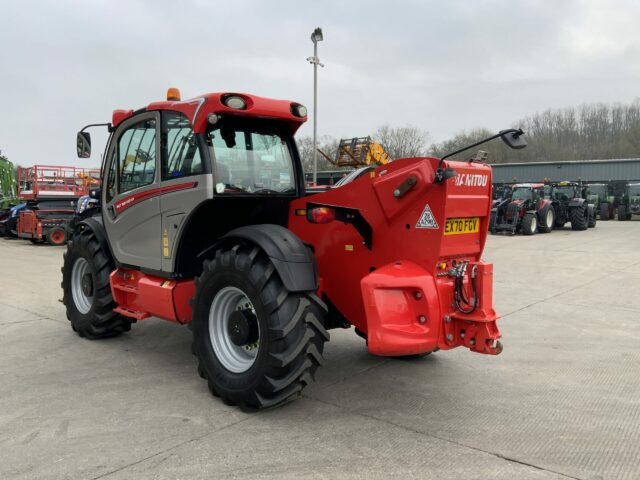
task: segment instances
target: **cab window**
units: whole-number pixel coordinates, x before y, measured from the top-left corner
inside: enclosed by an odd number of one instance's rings
[[[293,160],[288,142],[290,137],[284,132],[273,128],[273,126],[229,121],[225,121],[222,125],[217,125],[208,129],[206,138],[214,164],[214,171],[217,194],[295,194],[295,175],[293,169]]]
[[[155,179],[156,161],[156,119],[147,119],[130,126],[122,133],[118,141],[119,193],[126,192],[153,183]]]
[[[163,115],[164,127],[164,131],[166,134],[166,151],[163,156],[162,175],[162,179],[165,180],[193,175],[197,175],[203,173],[203,164],[194,133],[190,123],[187,118],[183,114],[176,112],[167,112]]]

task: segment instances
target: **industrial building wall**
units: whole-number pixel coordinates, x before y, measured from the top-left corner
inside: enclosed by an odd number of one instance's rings
[[[552,181],[575,180],[579,179],[589,182],[640,181],[640,159],[620,159],[618,160],[598,160],[553,162],[493,164],[493,183],[509,183],[514,181],[521,182],[539,182],[547,178]]]

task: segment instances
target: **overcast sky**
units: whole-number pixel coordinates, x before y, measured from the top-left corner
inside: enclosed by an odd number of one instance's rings
[[[314,51],[309,35],[317,25],[323,28],[324,41],[319,44],[319,58],[327,66],[319,71],[318,134],[345,137],[368,135],[384,123],[394,126],[413,125],[429,132],[432,141],[443,141],[457,132],[483,126],[498,130],[529,114],[547,109],[591,102],[629,102],[640,96],[640,1],[546,1],[424,0],[364,1],[266,1],[252,0],[132,1],[38,1],[0,0],[0,150],[17,164],[98,165],[106,131],[93,131],[94,155],[88,162],[75,159],[75,132],[85,124],[110,121],[113,108],[137,108],[164,97],[168,86],[180,87],[184,99],[207,92],[237,91],[300,101],[311,109],[313,100],[313,67],[305,61]],[[298,135],[311,136],[311,121],[300,130]]]

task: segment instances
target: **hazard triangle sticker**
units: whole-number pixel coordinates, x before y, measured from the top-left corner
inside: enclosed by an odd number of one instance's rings
[[[433,214],[428,204],[426,204],[424,209],[417,223],[415,228],[438,229],[439,227]]]

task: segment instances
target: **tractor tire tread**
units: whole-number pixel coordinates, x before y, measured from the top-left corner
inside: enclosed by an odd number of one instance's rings
[[[249,412],[280,405],[300,393],[304,387],[313,382],[316,369],[325,362],[322,355],[325,342],[329,340],[329,334],[324,326],[327,307],[314,292],[289,292],[281,280],[272,262],[262,250],[251,244],[237,244],[229,248],[218,251],[213,261],[204,263],[204,268],[196,283],[197,287],[192,304],[194,308],[194,322],[205,321],[196,316],[197,309],[204,310],[200,298],[209,278],[220,268],[235,266],[237,271],[246,272],[248,280],[255,286],[268,318],[268,342],[274,342],[281,346],[281,351],[265,351],[263,367],[249,390],[238,392],[216,386],[216,375],[208,366],[203,354],[199,351],[204,341],[198,340],[199,325],[194,325],[192,351],[197,358],[199,375],[205,379],[212,395],[220,397],[225,404],[238,406],[241,410]]]
[[[113,299],[110,287],[109,276],[114,267],[113,262],[102,249],[96,236],[89,230],[85,230],[74,236],[74,241],[67,242],[67,250],[63,256],[64,265],[62,269],[63,273],[63,302],[66,308],[66,313],[73,329],[79,336],[89,339],[96,339],[114,337],[130,330],[132,320],[116,313],[113,309],[117,306]],[[72,253],[75,249],[84,250],[93,254],[92,265],[94,269],[94,278],[96,283],[92,311],[92,318],[87,322],[79,323],[73,320],[74,316],[70,306],[74,302],[70,294],[70,287],[64,288],[65,271],[70,278],[72,266],[66,262],[71,258],[76,258]]]
[[[574,207],[569,210],[569,218],[571,225],[572,230],[582,231],[588,229],[588,224],[587,215],[585,215],[584,208],[580,208]]]

